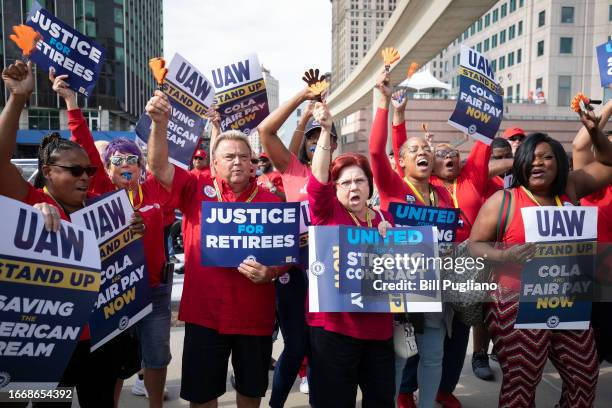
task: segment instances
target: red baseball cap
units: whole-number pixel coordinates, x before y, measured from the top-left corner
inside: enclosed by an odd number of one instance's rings
[[[265,158],[269,159],[269,157],[267,153],[266,152],[262,152],[259,157],[260,158]]]
[[[526,136],[524,130],[520,128],[516,127],[514,128],[510,128],[506,129],[503,133],[503,137],[507,139],[513,136],[518,135]]]
[[[199,150],[196,150],[193,156],[194,157],[199,157],[206,158],[207,156],[206,151],[202,149],[197,149]]]

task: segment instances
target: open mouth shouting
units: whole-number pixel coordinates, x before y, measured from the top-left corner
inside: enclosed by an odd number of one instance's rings
[[[429,167],[429,160],[425,158],[419,158],[421,159],[417,159],[416,164],[417,164],[417,168],[424,171],[428,169]]]

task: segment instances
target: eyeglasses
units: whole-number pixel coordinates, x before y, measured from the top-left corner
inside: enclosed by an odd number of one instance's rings
[[[523,135],[514,135],[510,137],[507,139],[510,141],[521,141],[526,137]]]
[[[197,156],[192,159],[194,160],[204,160],[204,158],[202,157]]]
[[[78,177],[82,176],[83,173],[86,173],[89,177],[93,176],[96,172],[97,171],[97,167],[93,166],[89,166],[85,167],[81,166],[68,166],[53,164],[49,164],[49,166],[53,166],[58,167],[65,169],[69,171],[73,177]]]
[[[336,183],[340,187],[345,190],[349,190],[354,183],[358,188],[364,187],[363,186],[367,185],[368,181],[367,179],[363,178],[356,178],[358,179],[340,181]]]
[[[129,155],[125,156],[117,155],[113,155],[115,156],[111,156],[110,161],[114,166],[119,166],[123,164],[124,162],[129,165],[134,165],[138,163],[139,159],[139,157],[135,155]]]
[[[450,158],[454,158],[459,156],[459,152],[456,150],[450,150],[444,149],[446,150],[437,150],[435,153],[436,157],[440,158],[444,158],[448,157]]]
[[[410,153],[416,153],[420,150],[423,150],[424,152],[431,153],[431,148],[429,145],[425,146],[420,146],[415,145],[407,147],[407,151]]]

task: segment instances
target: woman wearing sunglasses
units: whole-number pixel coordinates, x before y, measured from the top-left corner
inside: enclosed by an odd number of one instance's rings
[[[79,144],[86,152],[92,164],[100,169],[93,177],[88,190],[99,195],[120,189],[125,189],[134,208],[143,218],[146,232],[143,239],[145,257],[153,307],[153,311],[137,323],[136,328],[140,342],[144,372],[144,383],[151,407],[161,407],[163,403],[167,367],[171,358],[169,340],[170,340],[172,272],[168,267],[164,242],[164,204],[168,197],[166,190],[152,177],[143,178],[145,171],[142,153],[134,142],[124,138],[114,139],[107,146],[101,158],[97,150],[86,120],[78,107],[75,93],[67,86],[68,75],[55,76],[50,72],[49,77],[53,84],[53,88],[64,100],[67,106],[68,124],[71,134],[71,140]]]
[[[431,148],[426,139],[422,137],[409,137],[396,154],[402,175],[392,169],[386,154],[387,128],[389,105],[392,99],[392,91],[389,85],[389,74],[383,71],[377,81],[376,86],[381,96],[371,132],[370,149],[372,169],[381,199],[381,208],[387,210],[391,202],[406,203],[447,208],[454,206],[449,193],[442,187],[435,185],[430,181],[434,164],[434,156]],[[444,352],[444,340],[452,319],[452,311],[445,307],[443,313],[409,314],[409,317],[415,328],[419,353],[419,361],[414,357],[407,361],[396,355],[396,390],[402,382],[402,375],[405,366],[410,378],[416,376],[418,380],[419,396],[419,407],[429,408],[435,405],[436,394],[442,373],[442,363]],[[398,398],[398,405],[404,407],[414,407],[413,393],[416,389],[416,382],[411,379],[411,383]],[[404,123],[399,111],[403,113],[402,100],[394,99],[393,103],[395,108],[393,126],[398,126]]]
[[[92,165],[86,152],[76,143],[60,138],[57,133],[44,137],[40,147],[37,179],[35,187],[26,182],[21,176],[18,170],[9,160],[15,149],[20,114],[34,88],[31,61],[27,64],[18,61],[3,70],[2,77],[10,96],[0,116],[0,155],[0,194],[40,208],[45,218],[45,223],[48,227],[58,229],[60,218],[70,222],[69,214],[84,207],[86,199],[94,196],[90,190],[91,177],[97,173],[97,168]],[[112,406],[115,383],[121,367],[121,336],[90,353],[89,329],[87,324],[82,331],[78,344],[59,382],[60,387],[76,387],[80,406]],[[141,234],[144,230],[141,219],[138,215],[132,222],[134,231]],[[59,403],[52,406],[70,407],[71,403]],[[35,406],[43,406],[46,404],[36,403]]]

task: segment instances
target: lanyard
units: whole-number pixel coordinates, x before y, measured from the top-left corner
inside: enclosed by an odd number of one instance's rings
[[[217,183],[216,178],[213,181],[218,202],[223,202],[223,199],[221,195],[220,190]],[[258,188],[257,185],[251,194],[247,199],[245,202],[247,203],[251,202],[258,192]]]
[[[521,187],[532,201],[536,204],[541,207],[541,205],[536,199],[530,191],[526,188],[522,186]],[[561,207],[563,206],[560,199],[558,195],[555,195],[555,201],[557,206]]]
[[[69,213],[65,207],[49,192],[46,186],[43,187],[43,192],[53,199],[54,202],[59,206],[66,216],[70,215],[69,214]],[[85,203],[83,201],[82,206],[85,207]]]
[[[449,195],[450,194],[453,201],[454,207],[455,208],[459,208],[457,197],[457,179],[455,179],[454,178],[453,183],[452,191],[449,191]]]
[[[369,209],[366,209],[366,221],[369,228],[373,227],[372,226],[372,221],[370,217],[370,213]],[[361,224],[354,214],[351,212],[347,210],[347,211],[354,222],[358,227],[362,225]]]
[[[410,181],[407,177],[404,177],[404,180],[409,186],[412,190],[417,196],[417,197],[425,206],[425,202],[423,197],[419,191],[416,188]],[[431,185],[429,185],[430,206],[435,206],[435,196],[433,191],[431,187]]]
[[[143,193],[141,184],[139,182],[138,187],[138,199],[139,197],[138,205],[135,205],[134,200],[133,190],[129,188],[128,193],[129,199],[134,209],[137,210],[142,206],[143,200]]]

